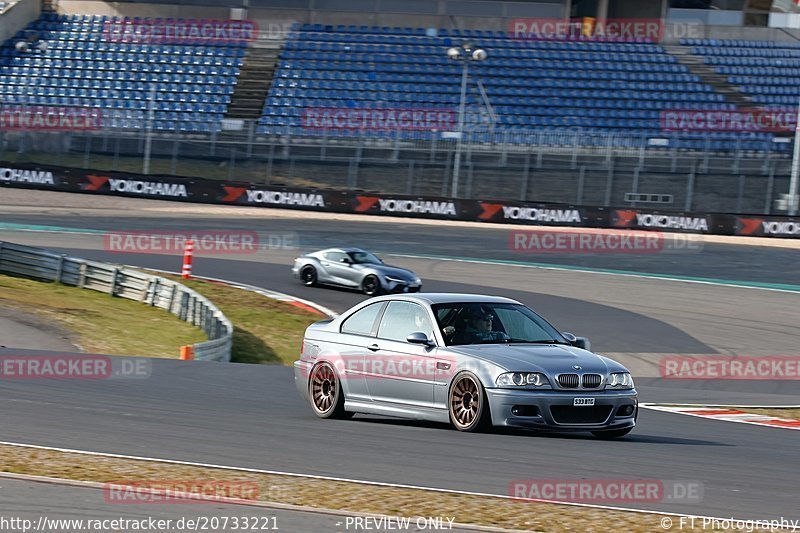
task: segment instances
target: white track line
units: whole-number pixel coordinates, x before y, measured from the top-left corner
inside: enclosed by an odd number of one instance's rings
[[[415,259],[469,263],[511,267],[515,267],[580,273],[637,278],[644,279],[708,285],[733,288],[762,290],[798,294],[798,291],[780,288],[762,287],[747,285],[741,285],[737,283],[729,283],[722,281],[713,281],[686,279],[678,277],[664,277],[656,274],[650,275],[641,273],[609,272],[583,269],[579,267],[555,266],[539,265],[478,259],[444,257],[424,255],[388,253],[383,253],[384,256],[402,257]]]
[[[505,495],[448,489],[382,482],[359,480],[355,479],[277,471],[261,469],[176,460],[81,450],[4,441],[0,441],[0,445],[83,455],[178,465],[261,474],[276,475],[298,478],[351,483],[360,485],[401,489],[421,490],[438,493],[493,498],[522,502],[527,501],[570,506],[584,508],[630,512],[663,516],[690,517],[701,519],[731,520],[731,518],[723,518],[699,515],[695,515],[592,504],[540,499],[523,499]]]
[[[343,517],[356,517],[395,518],[394,516],[332,509],[267,501],[246,500],[224,497],[216,497],[199,494],[175,494],[183,500],[198,500],[201,504],[209,501],[219,504],[239,505],[243,506],[320,514]],[[4,478],[22,481],[82,488],[98,489],[102,490],[112,484],[116,487],[129,487],[120,483],[107,483],[42,476],[4,472],[0,472],[0,479]],[[523,530],[502,528],[454,522],[453,528],[502,533],[515,533]],[[129,486],[136,489],[137,493],[160,495],[167,494],[164,491],[137,486]],[[418,517],[409,517],[413,519]]]

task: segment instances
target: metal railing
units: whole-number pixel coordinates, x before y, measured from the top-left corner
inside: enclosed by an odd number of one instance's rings
[[[0,272],[55,282],[106,293],[110,295],[138,301],[144,304],[163,309],[177,316],[182,320],[202,329],[210,340],[192,345],[195,359],[230,362],[233,333],[233,326],[229,319],[210,301],[195,291],[177,282],[120,265],[115,265],[78,258],[39,248],[31,247],[0,241]]]

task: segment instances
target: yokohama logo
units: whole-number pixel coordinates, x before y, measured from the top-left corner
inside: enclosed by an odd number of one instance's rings
[[[51,172],[8,168],[0,168],[0,181],[20,183],[27,183],[43,185],[55,185],[54,177]]]
[[[324,199],[321,194],[313,194],[289,192],[260,190],[247,190],[247,201],[250,203],[260,203],[286,205],[293,205],[313,207],[325,207]]]
[[[696,217],[678,216],[647,213],[643,213],[632,210],[616,210],[614,227],[633,227],[678,229],[698,231],[709,231],[708,220],[704,217]]]
[[[568,223],[581,222],[581,217],[578,210],[556,209],[547,209],[524,207],[517,207],[503,206],[503,215],[505,219],[538,221],[541,222],[549,222]]]
[[[707,220],[703,217],[690,217],[644,214],[637,214],[636,217],[638,225],[644,227],[653,227],[677,229],[684,229],[700,231],[708,231],[708,225]]]
[[[737,218],[737,234],[742,235],[756,235],[760,234],[767,235],[796,236],[800,236],[800,221],[784,221],[766,220],[758,218]]]
[[[422,201],[412,200],[380,199],[378,201],[380,211],[433,214],[453,216],[457,215],[455,206],[453,202]]]
[[[146,181],[136,181],[130,180],[109,178],[108,182],[111,191],[135,194],[164,196],[177,197],[188,197],[185,185]]]

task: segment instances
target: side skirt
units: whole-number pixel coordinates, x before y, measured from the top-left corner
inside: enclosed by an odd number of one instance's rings
[[[348,411],[357,413],[372,414],[436,422],[449,423],[450,421],[448,412],[444,409],[425,408],[404,406],[391,405],[382,403],[358,401],[359,400],[346,400],[344,408]]]

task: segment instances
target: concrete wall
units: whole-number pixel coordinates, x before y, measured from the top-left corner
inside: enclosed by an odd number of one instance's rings
[[[4,10],[0,17],[0,42],[3,42],[11,38],[21,29],[31,22],[39,17],[41,10],[41,4],[39,0],[20,0]]]

